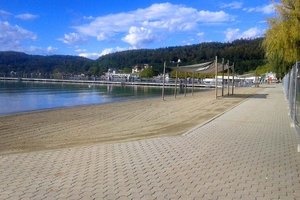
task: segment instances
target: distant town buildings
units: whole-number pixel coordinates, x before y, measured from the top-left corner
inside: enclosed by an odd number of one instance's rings
[[[143,71],[143,70],[148,68],[152,68],[153,67],[148,64],[138,64],[134,66],[133,65],[131,73],[125,73],[121,70],[113,69],[108,69],[107,73],[105,73],[105,79],[109,81],[122,81],[120,82],[126,81],[124,82],[138,80],[139,76],[138,74]]]
[[[150,68],[151,68],[153,67],[148,64],[144,64],[142,65],[136,65],[133,67],[132,68],[132,74],[139,73],[145,69]]]
[[[128,81],[130,79],[131,75],[132,74],[122,73],[117,70],[113,69],[108,69],[108,71],[109,72],[105,73],[106,80],[111,81]]]

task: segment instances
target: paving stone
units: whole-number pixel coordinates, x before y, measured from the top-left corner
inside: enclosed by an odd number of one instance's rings
[[[214,120],[181,136],[158,138],[114,144],[95,144],[88,146],[63,149],[0,155],[0,199],[160,199],[300,199],[300,155],[297,151],[297,146],[300,142],[299,136],[290,125],[291,121],[288,115],[287,103],[283,95],[282,86],[278,85],[274,88],[267,88],[260,93],[267,94],[266,98],[252,97]]]

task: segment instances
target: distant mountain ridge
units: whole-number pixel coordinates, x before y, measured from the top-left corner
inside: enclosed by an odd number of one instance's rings
[[[35,55],[29,55],[22,52],[4,51],[0,53],[0,73],[9,73],[12,71],[22,73],[53,73],[54,71],[58,71],[64,73],[83,72],[88,70],[92,66],[93,62],[92,60],[85,58],[76,56],[60,55],[51,55],[47,56]]]
[[[129,67],[138,64],[144,64],[146,63],[153,66],[155,70],[162,72],[163,62],[166,61],[167,65],[171,65],[170,61],[177,61],[179,58],[182,62],[181,65],[194,64],[214,60],[217,55],[220,61],[223,58],[231,62],[235,62],[236,69],[239,74],[253,70],[266,62],[264,57],[265,53],[262,44],[263,38],[256,38],[258,39],[246,40],[246,39],[234,41],[230,43],[224,43],[216,42],[202,43],[194,45],[153,49],[144,49],[124,51],[102,56],[98,60],[100,66],[110,68],[118,68],[118,66]]]
[[[262,47],[263,38],[256,38],[258,39],[246,40],[237,40],[230,43],[211,42],[185,46],[171,47],[155,49],[147,49],[131,50],[113,53],[102,56],[96,60],[92,60],[78,56],[58,55],[45,56],[37,55],[29,55],[21,52],[5,51],[0,52],[0,76],[4,74],[8,75],[12,71],[16,72],[20,74],[39,73],[43,74],[60,73],[79,74],[81,73],[99,75],[108,70],[108,68],[118,69],[129,68],[137,64],[147,64],[152,65],[156,73],[162,73],[163,62],[166,61],[168,66],[172,65],[171,61],[177,61],[179,58],[182,62],[181,65],[194,64],[213,60],[217,55],[219,59],[224,58],[232,63],[235,62],[236,70],[238,73],[242,73],[254,70],[259,66],[265,63],[264,55],[265,53]]]

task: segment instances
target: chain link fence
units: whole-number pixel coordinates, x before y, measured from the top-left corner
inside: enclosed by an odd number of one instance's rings
[[[299,68],[300,66],[300,62],[297,62],[292,68],[285,76],[283,79],[283,83],[285,94],[289,103],[290,111],[290,115],[299,133],[300,123],[300,76],[300,72]]]

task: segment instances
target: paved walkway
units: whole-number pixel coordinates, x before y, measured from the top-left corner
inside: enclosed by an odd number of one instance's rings
[[[0,199],[93,199],[300,199],[300,155],[297,151],[297,145],[300,141],[299,137],[290,126],[287,103],[284,98],[281,86],[274,88],[267,88],[261,94],[247,100],[235,108],[209,123],[182,136],[161,138],[116,144],[103,144],[74,148],[5,155],[0,156]]]

